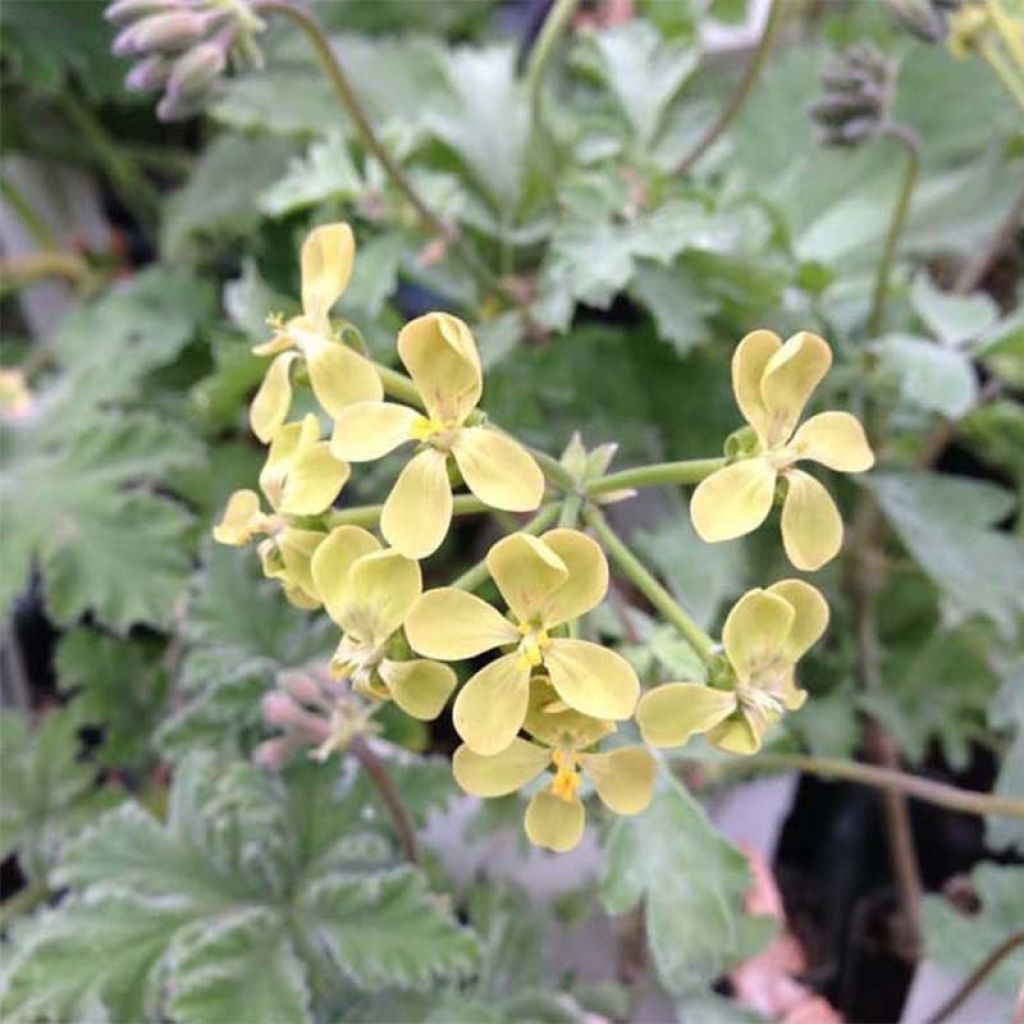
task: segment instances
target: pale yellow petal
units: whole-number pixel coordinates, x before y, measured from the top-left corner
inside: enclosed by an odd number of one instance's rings
[[[351,474],[348,464],[332,455],[327,441],[315,443],[299,453],[292,462],[285,480],[279,512],[289,515],[319,515],[331,506]]]
[[[782,509],[781,528],[784,547],[787,555],[794,566],[804,571],[816,571],[837,555],[842,545],[843,533],[842,520],[833,500],[824,486],[811,476],[799,470],[791,469],[786,474],[788,488]]]
[[[372,401],[355,403],[347,406],[337,414],[331,444],[332,451],[337,457],[353,462],[371,461],[380,458],[414,437],[415,425],[425,419],[413,409],[393,403]]]
[[[524,823],[528,838],[533,845],[561,853],[568,852],[578,845],[584,831],[585,813],[582,802],[577,798],[566,800],[545,789],[532,797],[526,812]]]
[[[516,652],[498,658],[471,677],[456,697],[452,714],[454,726],[459,735],[470,749],[481,755],[497,754],[509,746],[516,737],[526,715],[529,692],[529,666]]]
[[[695,530],[704,541],[711,543],[729,540],[748,534],[764,522],[770,512],[773,500],[777,475],[770,462],[765,457],[753,457],[733,464],[716,471],[700,483],[691,498],[690,513]]]
[[[568,579],[568,569],[559,557],[539,539],[523,532],[508,535],[491,547],[486,559],[487,568],[506,602],[520,623],[540,624],[542,610],[551,594]]]
[[[352,566],[359,558],[381,549],[380,544],[374,536],[363,528],[344,524],[333,529],[317,548],[312,560],[311,573],[315,588],[332,620],[340,625],[346,609],[351,603],[349,574]]]
[[[871,468],[874,463],[874,456],[861,423],[849,413],[833,411],[821,413],[812,417],[799,427],[790,445],[797,450],[800,458],[811,459],[841,472],[862,472]]]
[[[460,590],[447,587],[428,591],[415,602],[405,620],[406,635],[413,649],[424,656],[449,660],[458,660],[475,656],[485,651],[505,644],[517,642],[520,638],[518,630],[493,607],[478,597]]]
[[[417,388],[431,417],[442,423],[460,425],[477,404],[482,393],[482,373],[476,343],[468,326],[462,320],[447,313],[431,313],[413,320],[400,331],[398,338],[398,352]]]
[[[467,487],[484,503],[494,508],[517,512],[534,511],[542,501],[545,485],[543,474],[533,457],[516,441],[493,429],[479,427],[458,429],[452,451]]]
[[[383,396],[383,389],[378,374],[369,360],[339,342],[328,341],[318,337],[311,337],[302,345],[312,389],[319,404],[332,418],[336,418],[347,406],[360,402],[379,402]]]
[[[355,242],[352,230],[347,223],[335,223],[318,227],[311,231],[305,240],[301,250],[302,302],[304,314],[316,318],[325,316],[347,287],[352,272],[355,254]]]
[[[258,495],[253,490],[243,489],[234,492],[229,499],[220,523],[213,528],[213,537],[218,543],[235,546],[247,544],[258,529],[263,518]]]
[[[795,618],[795,609],[781,597],[761,589],[754,589],[745,593],[730,611],[723,626],[722,637],[726,654],[741,683],[750,683],[766,665],[772,665],[783,660],[783,652]]]
[[[551,751],[522,739],[515,738],[505,749],[494,755],[484,756],[475,753],[466,745],[459,746],[453,756],[452,769],[456,782],[467,793],[484,798],[500,797],[515,792],[531,781],[547,767],[551,760]]]
[[[795,618],[784,643],[784,651],[788,662],[795,663],[825,633],[830,617],[829,607],[824,597],[815,587],[800,579],[787,579],[776,583],[767,588],[767,592],[785,599],[794,608]]]
[[[287,575],[287,580],[302,590],[312,599],[316,599],[318,595],[312,576],[311,562],[316,550],[326,537],[325,533],[294,528],[286,528],[276,538],[277,544]]]
[[[560,528],[546,532],[540,539],[546,547],[561,559],[568,571],[568,577],[543,602],[541,613],[542,624],[549,629],[569,620],[583,616],[597,606],[607,594],[609,576],[607,560],[599,544],[590,537],[577,530]]]
[[[744,417],[754,429],[763,444],[767,442],[769,416],[761,391],[761,384],[765,369],[769,361],[782,346],[781,339],[773,332],[766,330],[756,330],[745,336],[736,348],[732,360],[732,381],[735,398]]]
[[[427,557],[439,548],[447,533],[452,515],[453,497],[447,471],[445,453],[432,449],[427,449],[414,456],[403,469],[385,503],[380,520],[381,531],[389,543],[409,558],[419,559]]]
[[[769,417],[768,438],[769,447],[784,444],[791,436],[811,394],[829,370],[832,362],[832,353],[827,343],[817,335],[804,331],[792,336],[771,358],[765,368],[761,386],[762,398]]]
[[[406,713],[419,720],[431,721],[440,714],[457,684],[457,676],[451,668],[435,661],[417,659],[403,662],[383,661],[379,668],[379,674],[387,686],[395,703]]]
[[[279,355],[272,361],[252,402],[249,413],[250,425],[253,432],[264,444],[269,443],[278,429],[286,420],[292,401],[292,389],[290,377],[291,366],[298,357],[298,352],[288,351]]]
[[[569,707],[559,697],[546,676],[534,674],[531,679],[530,699],[524,729],[532,736],[553,748],[584,749],[617,729],[613,723],[585,715]]]
[[[608,808],[618,814],[629,815],[640,813],[646,809],[650,802],[658,765],[650,752],[641,747],[622,747],[606,753],[581,755],[580,760],[583,768],[593,783],[599,797]]]
[[[422,575],[418,563],[403,556],[395,550],[388,549],[363,555],[353,563],[348,573],[347,602],[341,613],[339,622],[345,632],[375,646],[382,644],[401,626],[410,609],[422,591]]]
[[[608,649],[587,641],[560,638],[552,640],[543,652],[544,662],[556,692],[569,706],[582,713],[599,719],[622,720],[630,717],[635,708],[639,691],[639,684],[635,671],[623,657]]]
[[[708,732],[708,740],[716,747],[730,753],[740,755],[749,755],[757,753],[761,746],[761,736],[743,714],[737,713]]]
[[[694,683],[669,683],[646,692],[639,700],[635,717],[645,742],[657,748],[671,748],[682,746],[693,735],[707,732],[734,711],[737,705],[735,694]]]

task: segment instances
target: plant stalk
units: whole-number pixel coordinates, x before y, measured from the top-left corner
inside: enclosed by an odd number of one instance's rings
[[[782,17],[784,0],[772,0],[761,37],[740,81],[717,119],[678,164],[675,173],[679,175],[687,173],[728,128],[746,103],[769,54]]]
[[[709,635],[689,616],[670,594],[642,564],[613,530],[600,510],[591,505],[584,510],[584,519],[592,527],[608,553],[622,571],[666,621],[675,626],[705,663],[711,660],[716,645]]]
[[[909,212],[912,197],[920,170],[920,142],[911,128],[900,124],[889,124],[883,130],[883,135],[901,143],[906,152],[906,165],[903,180],[888,224],[881,258],[878,265],[867,329],[869,336],[876,337],[883,330],[892,267]]]
[[[604,476],[587,485],[586,492],[589,497],[620,490],[655,486],[695,484],[700,482],[727,463],[725,458],[711,458],[705,459],[658,463],[625,470]]]
[[[536,123],[539,114],[541,90],[547,69],[559,41],[569,26],[580,0],[554,0],[550,8],[529,58],[526,73],[526,86],[533,118]]]
[[[400,794],[383,762],[373,750],[371,745],[363,736],[357,735],[351,739],[348,748],[358,761],[377,790],[391,818],[406,858],[411,864],[418,865],[420,860],[412,818]]]
[[[343,525],[374,526],[378,523],[384,508],[383,504],[376,504],[331,510],[324,516],[328,529]],[[453,516],[481,514],[490,511],[490,507],[473,495],[454,495],[453,504]]]

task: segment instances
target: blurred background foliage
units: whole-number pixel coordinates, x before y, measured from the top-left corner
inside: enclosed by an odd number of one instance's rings
[[[258,702],[280,672],[324,658],[334,638],[324,622],[288,607],[240,553],[213,550],[206,538],[230,491],[254,480],[262,454],[247,431],[246,406],[265,368],[248,350],[267,336],[266,315],[296,310],[296,250],[311,224],[349,220],[359,242],[355,276],[338,309],[384,363],[403,319],[437,307],[465,316],[481,344],[489,415],[529,443],[558,454],[578,429],[588,447],[617,441],[618,464],[715,455],[739,421],[728,385],[730,351],[748,329],[819,330],[838,352],[826,401],[865,416],[881,460],[863,486],[834,482],[850,521],[877,507],[879,686],[866,685],[858,660],[859,534],[820,581],[833,609],[833,630],[803,670],[809,705],[773,735],[769,753],[872,758],[872,731],[882,727],[907,769],[1006,796],[1024,792],[1023,520],[1022,112],[988,66],[916,37],[886,4],[784,1],[779,36],[742,111],[693,165],[680,168],[723,108],[756,44],[767,7],[738,0],[646,0],[582,5],[538,80],[527,73],[549,5],[539,0],[326,0],[312,5],[379,136],[418,192],[472,253],[472,267],[423,224],[329,88],[307,40],[288,22],[268,17],[264,68],[226,78],[201,115],[166,125],[154,119],[152,97],[126,91],[101,4],[90,0],[13,1],[2,5],[3,367],[21,367],[29,391],[5,375],[2,412],[3,806],[5,965],[2,1000],[8,1019],[238,1021],[629,1019],[651,980],[688,1021],[751,1020],[714,982],[766,944],[771,928],[743,910],[747,863],[682,786],[668,787],[644,816],[601,831],[600,897],[613,915],[646,907],[647,970],[598,986],[552,970],[546,950],[572,913],[543,901],[529,913],[510,883],[458,887],[436,856],[408,867],[362,776],[301,764],[274,778],[248,763],[265,731]],[[914,810],[923,881],[923,951],[937,963],[963,967],[963,950],[987,951],[1021,924],[1022,823]],[[696,539],[680,493],[653,493],[621,511],[617,522],[683,604],[709,629],[744,589],[787,574],[773,531],[709,549]],[[921,169],[896,257],[884,325],[869,325],[876,268],[905,172],[905,152],[891,137],[823,149],[808,115],[824,64],[843,48],[870,42],[896,69],[888,118],[919,139]],[[820,987],[849,1017],[892,1020],[907,985],[880,1008],[857,1002],[839,982],[855,953],[830,930],[866,891],[891,899],[887,869],[856,868],[874,833],[863,823],[846,869],[790,858],[820,886],[837,888],[832,920],[818,915]],[[692,669],[692,653],[626,591],[588,627],[627,649],[649,683]],[[453,798],[445,761],[454,737],[390,718],[386,737],[406,751],[394,767],[402,794],[419,822]],[[479,558],[496,532],[484,521],[460,525],[429,572],[440,582]],[[694,792],[717,792],[738,778],[699,746],[686,775]],[[346,487],[346,503],[380,501],[396,469],[386,462]],[[849,827],[849,788],[835,788],[825,831]],[[970,914],[941,894],[952,878],[971,889]],[[469,824],[480,835],[504,825],[493,807]],[[791,818],[817,814],[805,782]],[[991,982],[1012,993],[1017,956]]]

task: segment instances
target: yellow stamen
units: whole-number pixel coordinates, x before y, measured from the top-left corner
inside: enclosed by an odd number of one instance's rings
[[[551,786],[551,791],[554,795],[567,802],[571,802],[575,800],[582,781],[579,773],[576,769],[577,763],[577,757],[574,752],[557,750],[553,753],[552,759],[557,771]]]

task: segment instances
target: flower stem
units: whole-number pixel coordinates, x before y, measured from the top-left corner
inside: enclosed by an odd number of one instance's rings
[[[576,483],[572,476],[560,461],[540,450],[531,447],[527,449],[537,462],[549,482],[566,493],[574,493],[576,489]]]
[[[592,496],[625,489],[654,486],[692,484],[698,483],[726,464],[725,458],[711,458],[705,459],[659,463],[628,469],[599,478],[586,486],[587,496]]]
[[[373,750],[371,744],[362,736],[356,735],[350,742],[348,748],[357,759],[378,792],[391,818],[406,858],[413,865],[419,864],[420,860],[411,816],[403,801],[400,793],[382,761]]]
[[[367,148],[382,166],[390,179],[410,204],[426,229],[442,237],[453,254],[476,277],[483,289],[498,295],[514,308],[520,304],[516,298],[466,244],[455,227],[446,223],[423,199],[403,169],[380,140],[348,77],[337,58],[326,34],[314,14],[291,0],[254,0],[253,9],[260,13],[280,15],[289,19],[303,30],[314,49],[323,69],[341,104],[353,123]]]
[[[757,770],[774,771],[795,770],[827,779],[848,781],[880,789],[897,791],[915,799],[953,811],[981,816],[992,815],[1024,819],[1024,799],[961,789],[955,786],[916,776],[905,772],[838,758],[822,758],[809,755],[781,753],[761,753],[748,759],[737,759],[715,765],[733,771],[740,771],[745,767]]]
[[[688,172],[729,126],[746,103],[769,53],[782,16],[783,0],[772,0],[761,37],[740,81],[717,119],[678,164],[675,173],[681,175]]]
[[[400,372],[374,361],[374,367],[380,377],[385,393],[389,396],[416,408],[424,410],[424,403],[415,385],[410,378]]]
[[[694,649],[703,662],[711,660],[715,646],[714,642],[681,607],[670,594],[642,564],[613,530],[600,510],[589,505],[583,512],[585,520],[594,530],[606,550],[622,571],[641,592],[664,619],[676,627]]]
[[[905,226],[920,166],[920,145],[916,134],[908,127],[898,124],[888,124],[883,131],[884,135],[901,143],[906,151],[907,158],[904,176],[888,225],[881,258],[877,269],[871,308],[867,329],[870,336],[876,336],[883,330],[890,276],[898,245]]]
[[[333,510],[324,515],[328,529],[342,525],[375,526],[379,521],[384,507],[381,503]],[[453,500],[453,515],[464,515],[481,514],[490,511],[489,507],[473,495],[456,495]]]
[[[485,560],[481,560],[454,580],[449,586],[453,588],[471,592],[477,589],[491,577]],[[545,530],[555,522],[559,515],[560,507],[559,503],[553,502],[543,506],[530,521],[520,528],[520,532],[536,535]]]
[[[540,93],[547,68],[558,42],[568,27],[580,0],[554,0],[547,15],[538,38],[530,56],[526,72],[526,86],[533,118],[537,122],[540,103]]]

